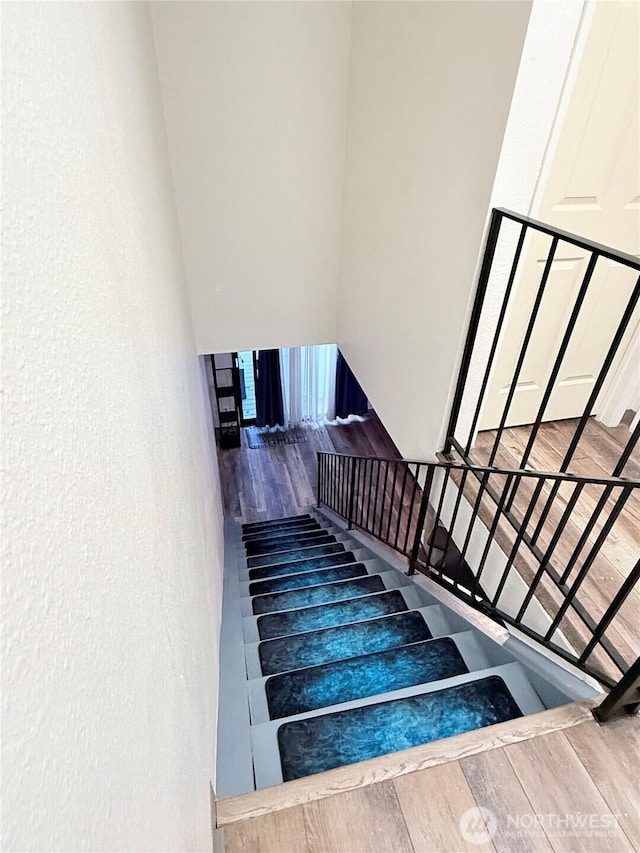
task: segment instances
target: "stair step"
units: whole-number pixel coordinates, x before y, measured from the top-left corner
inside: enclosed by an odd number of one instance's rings
[[[478,643],[474,633],[466,627],[462,630],[437,634],[436,630],[432,639],[418,642],[431,642],[436,639],[449,638],[454,641],[466,667],[464,671],[466,680],[472,677],[472,673],[489,670],[510,661],[494,656],[491,650],[483,649]],[[267,684],[272,679],[278,678],[286,673],[268,676],[261,675],[258,651],[258,644],[250,644],[246,649],[247,682],[251,724],[255,726],[270,722],[271,718],[267,701]],[[312,715],[328,710],[338,710],[393,698],[397,698],[419,692],[421,687],[427,686],[432,689],[459,683],[461,676],[455,675],[443,679],[400,688],[386,690],[379,681],[373,684],[373,692],[358,699],[350,699],[342,692],[332,708],[322,707],[310,712]],[[440,606],[427,606],[419,610],[429,625],[433,623],[437,626],[441,615]],[[293,671],[298,673],[310,672],[316,668],[311,667]],[[386,650],[361,657],[369,657],[381,654],[386,654]],[[350,660],[358,660],[361,656],[346,659],[345,667]],[[337,661],[317,666],[328,666],[341,661]],[[416,644],[411,644],[397,648],[409,648]],[[307,716],[306,712],[295,717]]]
[[[237,527],[230,538],[225,580],[225,622],[241,658],[235,657],[220,698],[231,696],[239,713],[226,715],[220,737],[226,751],[227,794],[263,788],[537,712],[559,700],[541,677],[515,661],[510,651],[487,637],[423,586],[379,557],[374,546],[364,547],[353,535],[314,513],[243,525],[241,543]],[[235,752],[242,754],[243,744],[250,749],[249,764],[236,774]]]
[[[265,554],[271,554],[289,550],[299,547],[307,547],[311,545],[315,545],[328,544],[336,541],[333,535],[322,529],[319,530],[294,536],[288,536],[273,540],[264,540],[245,542],[245,549],[248,556],[257,556]]]
[[[428,607],[438,614],[435,618],[436,636],[442,636],[454,630],[466,630],[454,616],[454,625],[449,618],[445,618],[437,600],[415,585],[401,582],[391,583],[391,572],[383,572],[385,590],[361,595],[352,599],[331,603],[298,607],[263,615],[255,615],[244,606],[243,633],[246,643],[255,644],[263,640],[300,633],[372,619],[398,612]],[[401,598],[391,599],[402,608],[398,610],[391,608],[388,598],[383,598],[380,604],[376,598],[394,590],[401,592]],[[381,574],[370,570],[370,574]],[[299,620],[295,614],[300,614]]]
[[[290,524],[303,523],[312,518],[309,513],[304,514],[256,522],[242,523],[242,533],[260,530],[266,528],[276,528],[274,527]]]
[[[264,580],[277,577],[341,565],[356,562],[355,555],[351,550],[343,553],[321,557],[281,564],[274,566],[256,568],[249,570],[249,577],[250,581]]]
[[[300,532],[306,532],[312,530],[324,529],[315,519],[310,519],[305,522],[294,526],[290,526],[282,528],[268,529],[264,531],[250,532],[242,535],[242,542],[251,541],[263,537],[268,538],[272,538]]]
[[[294,634],[304,633],[375,618],[409,610],[407,603],[401,591],[394,589],[333,604],[328,604],[264,615],[258,618],[258,630],[261,641]]]
[[[416,610],[365,621],[261,642],[258,648],[262,673],[269,675],[377,652],[432,638],[432,634],[423,616]]]
[[[327,568],[321,570],[311,571],[253,582],[249,586],[249,596],[255,596],[289,590],[299,589],[357,577],[368,574],[367,569],[362,562]]]
[[[344,544],[340,542],[332,542],[334,543],[323,545],[313,545],[306,548],[299,548],[277,554],[272,554],[250,557],[246,560],[248,568],[260,567],[292,562],[298,559],[302,559],[344,552],[346,549]]]
[[[283,724],[277,732],[284,782],[333,768],[416,746],[522,716],[522,712],[500,676],[490,676],[485,678],[435,692]]]
[[[453,638],[446,637],[423,641],[371,654],[367,654],[345,660],[340,660],[273,676],[268,679],[265,686],[270,719],[288,717],[305,712],[429,682],[448,678],[468,672],[468,668]]]
[[[341,601],[374,592],[381,592],[386,588],[381,575],[369,575],[355,579],[296,590],[253,597],[252,602],[252,612],[257,615],[319,604]]]
[[[512,662],[456,676],[449,679],[402,689],[378,696],[343,703],[330,709],[312,711],[283,721],[277,720],[252,725],[251,732],[256,784],[258,789],[298,777],[291,774],[291,761],[296,759],[291,751],[283,763],[280,744],[287,740],[287,753],[292,747],[298,750],[304,775],[394,752],[510,719],[543,711],[544,706],[519,663]],[[497,693],[484,694],[484,701],[459,703],[451,701],[457,694],[448,694],[443,701],[404,704],[398,713],[379,709],[409,699],[437,694],[493,678],[501,679],[503,686]],[[500,698],[505,688],[517,710],[513,716],[500,714],[506,707]],[[364,711],[370,707],[373,711],[353,718],[349,713],[343,718],[343,712]],[[296,738],[280,738],[279,733],[286,726],[289,734],[296,732]],[[326,727],[314,721],[332,717],[332,726]],[[469,700],[476,691],[470,689],[466,695]],[[331,760],[324,764],[323,753]],[[286,776],[282,764],[288,764]],[[306,752],[310,761],[303,760]]]

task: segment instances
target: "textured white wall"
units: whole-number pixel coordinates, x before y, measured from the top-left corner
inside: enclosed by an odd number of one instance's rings
[[[436,0],[427,3],[367,2],[353,4],[348,136],[338,334],[338,343],[403,455],[428,458],[438,449],[485,220],[530,10],[530,2],[451,2]]]
[[[209,783],[213,778],[221,563],[221,512],[202,372],[196,355],[186,303],[148,7],[141,3],[3,3],[3,430],[2,757],[3,850],[210,850]]]
[[[347,108],[351,4],[322,2],[158,2],[151,6],[196,341],[200,352],[335,342]]]

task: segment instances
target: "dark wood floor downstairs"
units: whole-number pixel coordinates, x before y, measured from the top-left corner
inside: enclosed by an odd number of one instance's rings
[[[241,522],[253,522],[294,515],[304,512],[315,503],[316,467],[316,453],[321,451],[393,458],[400,458],[399,452],[375,413],[370,412],[366,417],[342,423],[305,427],[306,442],[255,449],[249,447],[246,430],[241,431],[242,448],[219,451],[220,469],[225,514]]]

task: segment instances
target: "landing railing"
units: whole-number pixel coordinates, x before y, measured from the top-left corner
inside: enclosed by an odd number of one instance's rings
[[[467,463],[504,464],[503,437],[508,426],[526,423],[530,428],[522,454],[508,463],[508,467],[525,469],[535,451],[541,424],[556,417],[558,394],[570,386],[573,394],[585,388],[586,401],[571,423],[572,434],[559,459],[558,473],[569,472],[590,420],[603,397],[631,333],[639,321],[640,281],[640,259],[505,209],[493,209],[448,426],[444,452],[448,456],[454,449]],[[532,301],[517,333],[509,326],[509,335],[522,334],[510,377],[494,396],[502,400],[501,409],[495,400],[489,425],[484,417],[497,361],[516,293],[525,277]],[[601,359],[593,357],[594,372],[589,375],[568,377],[570,356],[581,348],[593,330],[587,317],[612,314],[612,333],[609,341],[603,331]],[[522,382],[528,361],[536,358],[532,347],[541,340],[552,349],[545,383]],[[621,477],[640,436],[640,421],[610,471],[611,477]],[[478,428],[493,430],[493,442],[480,459],[472,451]],[[519,401],[534,392],[539,403],[528,416],[516,410]],[[556,333],[550,340],[548,322],[559,311],[566,314]],[[559,289],[572,295],[566,310],[555,301]],[[560,484],[554,486],[542,518],[547,517]],[[516,497],[517,482],[505,502],[510,509]],[[488,328],[492,329],[487,340],[478,333]],[[476,382],[469,382],[472,363]],[[533,532],[534,543],[540,533],[540,528]],[[571,282],[562,278],[570,270]],[[574,283],[573,274],[582,273]],[[558,417],[574,417],[566,412]],[[511,445],[509,454],[517,453]]]
[[[345,519],[349,528],[356,527],[409,558],[409,574],[421,571],[475,608],[514,627],[612,689],[624,679],[637,678],[637,605],[640,598],[640,560],[613,573],[600,557],[604,547],[617,541],[618,526],[630,501],[640,501],[640,481],[612,477],[590,478],[561,473],[514,470],[452,462],[428,462],[356,456],[319,452],[317,502]],[[517,523],[508,502],[515,489],[519,490],[523,513]]]

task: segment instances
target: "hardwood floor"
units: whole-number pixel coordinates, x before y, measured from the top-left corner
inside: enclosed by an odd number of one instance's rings
[[[335,425],[308,426],[305,430],[309,441],[298,444],[252,449],[247,445],[246,434],[242,429],[242,448],[219,451],[220,470],[225,514],[241,522],[253,522],[303,513],[315,503],[316,471],[316,452],[322,451],[394,458],[401,458],[393,442],[375,414],[371,411],[365,418]]]
[[[403,851],[450,853],[481,850],[514,853],[521,851],[640,851],[640,803],[637,768],[640,757],[640,726],[637,719],[627,717],[601,727],[593,721],[396,778],[216,829],[215,848],[220,853],[327,853],[399,853]]]

